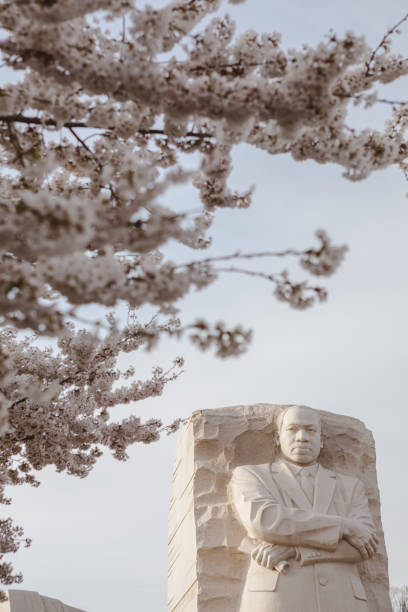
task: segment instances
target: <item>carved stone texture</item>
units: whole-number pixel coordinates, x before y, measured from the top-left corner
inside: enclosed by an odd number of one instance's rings
[[[229,484],[232,470],[239,465],[251,465],[267,463],[276,460],[278,456],[275,434],[276,430],[275,420],[277,412],[284,407],[268,403],[194,412],[184,427],[177,444],[169,521],[169,561],[168,612],[238,612],[249,560],[245,531],[237,517],[232,502]],[[359,572],[367,594],[369,612],[391,612],[388,577],[387,558],[381,522],[379,493],[377,481],[375,447],[372,434],[360,420],[319,410],[322,422],[322,436],[324,445],[318,461],[325,467],[339,473],[356,477],[363,481],[369,502],[369,507],[380,537],[380,546],[375,558],[359,564]]]
[[[86,612],[77,608],[67,605],[56,599],[43,596],[36,592],[24,590],[13,590],[15,589],[5,591],[8,597],[8,601],[0,603],[0,612]]]

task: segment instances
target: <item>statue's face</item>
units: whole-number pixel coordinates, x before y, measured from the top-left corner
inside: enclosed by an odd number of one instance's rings
[[[280,445],[282,456],[293,463],[301,465],[307,465],[314,462],[318,458],[321,447],[321,430],[319,418],[312,410],[307,408],[294,406],[288,409],[284,415],[279,436]]]

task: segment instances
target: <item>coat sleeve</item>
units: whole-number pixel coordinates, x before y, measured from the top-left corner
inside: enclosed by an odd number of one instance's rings
[[[325,562],[334,562],[357,563],[363,560],[359,551],[345,540],[342,538],[334,552],[316,551],[309,548],[300,547],[297,549],[301,565],[308,565],[312,563]],[[363,483],[358,479],[353,479],[354,483],[351,494],[349,510],[346,517],[363,522],[365,525],[374,529],[372,517],[368,506],[368,502]]]
[[[363,560],[359,551],[345,540],[341,540],[335,551],[327,551],[311,549],[312,548],[300,547],[297,548],[298,558],[301,566],[306,566],[312,564],[324,562],[330,562],[357,563]]]
[[[368,501],[362,481],[358,479],[355,479],[355,487],[354,485],[351,501],[351,506],[348,518],[354,519],[362,522],[368,527],[375,528],[370,510],[369,511]]]
[[[234,504],[238,515],[249,536],[271,543],[289,546],[303,546],[331,551],[335,550],[342,533],[343,520],[340,516],[316,513],[311,510],[302,509],[283,505],[276,494],[266,487],[262,479],[257,474],[255,469],[249,466],[240,466],[234,470],[232,480],[232,492]]]

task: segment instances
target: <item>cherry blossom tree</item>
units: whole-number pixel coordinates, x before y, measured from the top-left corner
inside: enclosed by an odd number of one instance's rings
[[[210,245],[209,231],[217,209],[249,207],[253,189],[238,194],[228,183],[233,148],[243,142],[273,155],[287,153],[295,159],[339,164],[346,178],[355,182],[382,168],[396,164],[407,174],[408,104],[376,98],[375,85],[391,83],[408,73],[408,61],[390,51],[391,38],[408,16],[388,30],[376,48],[370,50],[363,37],[348,32],[343,38],[331,33],[319,46],[284,51],[279,34],[250,32],[236,36],[232,19],[220,11],[221,0],[174,0],[161,9],[142,8],[132,0],[3,0],[0,9],[2,63],[17,78],[0,88],[1,205],[0,236],[0,349],[1,503],[9,503],[3,489],[8,485],[38,484],[35,473],[48,465],[82,478],[87,475],[105,448],[124,461],[129,444],[156,441],[162,431],[176,431],[179,421],[164,426],[159,418],[142,423],[135,414],[119,422],[111,419],[112,408],[158,395],[182,371],[181,357],[168,368],[156,367],[148,380],[139,380],[133,367],[122,371],[117,362],[122,354],[156,347],[162,337],[188,335],[200,350],[213,349],[218,358],[241,354],[249,343],[251,331],[202,318],[187,323],[180,320],[180,300],[192,290],[203,290],[225,272],[260,277],[273,284],[275,297],[300,310],[328,297],[325,289],[306,280],[294,282],[286,271],[264,273],[245,266],[251,259],[294,257],[305,272],[318,277],[334,274],[344,256],[347,247],[334,245],[325,232],[319,229],[315,246],[278,252],[244,253],[240,251],[220,257],[195,257],[183,262],[171,261],[163,252],[171,239],[199,252]],[[368,105],[390,103],[391,118],[382,131],[348,127],[350,105]],[[195,185],[201,208],[176,212],[165,203],[168,188],[188,182]],[[24,543],[22,530],[8,519],[0,522],[1,558]],[[157,312],[146,322],[131,316],[125,324],[115,312],[122,303],[134,313],[147,304]],[[5,585],[22,580],[9,562],[1,560],[0,578]],[[83,323],[84,315],[95,304],[110,312],[105,319]],[[191,171],[185,161],[189,154],[197,161],[197,170]],[[44,348],[43,337],[50,338],[50,348]]]
[[[408,612],[408,586],[406,585],[399,587],[391,587],[390,593],[391,595],[391,600],[393,612]]]

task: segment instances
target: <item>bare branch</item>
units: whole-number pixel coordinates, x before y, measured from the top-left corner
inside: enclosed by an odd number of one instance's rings
[[[295,249],[287,249],[283,251],[268,251],[249,253],[243,253],[239,251],[229,255],[214,257],[209,257],[201,260],[197,260],[184,264],[179,264],[173,267],[172,270],[188,267],[193,267],[199,265],[203,265],[223,261],[228,261],[238,259],[250,259],[270,257],[283,257],[292,255],[295,256],[300,256],[307,254],[308,250],[299,251]]]
[[[92,151],[85,142],[85,141],[80,138],[77,134],[72,127],[68,127],[69,130],[77,141],[94,157],[94,155]]]

